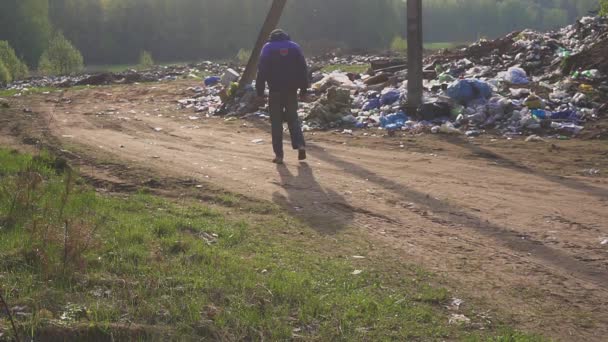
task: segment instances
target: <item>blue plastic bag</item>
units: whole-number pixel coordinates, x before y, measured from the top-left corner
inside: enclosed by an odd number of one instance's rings
[[[575,123],[577,123],[581,120],[577,112],[573,110],[566,110],[559,112],[555,112],[551,114],[551,119],[554,120],[560,120],[567,121]]]
[[[505,76],[505,80],[513,84],[518,85],[524,85],[529,83],[529,80],[526,71],[521,68],[516,67],[512,67],[510,68],[509,68],[506,75]]]
[[[446,93],[451,98],[461,104],[466,106],[466,105],[475,100],[484,99],[489,99],[492,95],[493,91],[489,84],[477,79],[467,79],[456,81],[449,86]]]
[[[362,108],[363,111],[371,111],[369,110],[377,109],[381,107],[381,102],[379,98],[372,98],[365,102]]]
[[[400,112],[393,114],[381,117],[380,120],[380,126],[388,130],[398,130],[405,126],[405,123],[410,119],[402,110]]]
[[[532,111],[532,115],[538,119],[543,120],[548,118],[553,116],[552,115],[551,112],[550,112],[543,110],[537,109],[533,109]]]
[[[399,92],[395,90],[391,90],[381,96],[381,101],[380,99],[381,106],[390,105],[391,105],[397,101],[398,101],[401,96]]]
[[[207,77],[204,81],[205,86],[209,87],[218,84],[221,80],[221,78],[217,76],[210,76],[212,77]]]

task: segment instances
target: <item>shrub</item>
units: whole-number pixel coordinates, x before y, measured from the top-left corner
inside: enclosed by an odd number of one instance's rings
[[[237,54],[236,58],[238,63],[242,65],[246,65],[248,62],[252,53],[252,50],[240,49]]]
[[[15,242],[25,265],[39,269],[46,278],[60,274],[68,275],[75,271],[85,270],[86,266],[85,253],[96,246],[96,233],[101,221],[94,209],[93,198],[94,194],[87,189],[76,185],[79,181],[65,160],[54,158],[43,151],[39,156],[30,157],[0,149],[0,231],[6,239],[21,236]],[[8,232],[19,232],[16,236]]]
[[[407,50],[407,41],[400,36],[396,36],[393,40],[390,47],[391,51],[398,52],[406,52]]]
[[[608,16],[608,0],[600,0],[600,15],[604,16]]]
[[[0,60],[4,65],[9,75],[11,80],[20,79],[28,76],[29,71],[25,63],[18,58],[14,50],[7,41],[0,41]],[[0,76],[0,80],[2,79]]]
[[[148,69],[154,66],[155,64],[151,54],[147,51],[142,51],[139,58],[139,68],[142,69]]]
[[[47,49],[40,58],[39,65],[39,71],[44,74],[49,75],[66,75],[82,71],[84,65],[83,58],[80,52],[74,47],[70,41],[66,39],[62,33],[57,33],[51,40]]]
[[[4,85],[10,83],[12,80],[10,73],[2,61],[0,59],[0,85]]]

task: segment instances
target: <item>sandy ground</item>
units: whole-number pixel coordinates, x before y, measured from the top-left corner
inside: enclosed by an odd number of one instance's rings
[[[557,141],[534,143],[489,136],[478,139],[430,135],[386,137],[379,131],[356,132],[354,136],[330,132],[307,133],[309,160],[302,164],[287,150],[286,166],[273,166],[268,123],[258,120],[188,119],[196,113],[177,110],[176,100],[188,96],[188,81],[158,84],[94,88],[12,99],[14,109],[1,111],[2,135],[29,144],[40,138],[64,149],[82,151],[67,153],[77,159],[86,150],[87,159],[100,163],[111,157],[103,170],[91,167],[89,176],[116,184],[126,183],[122,173],[145,169],[157,175],[160,187],[166,179],[188,179],[213,185],[253,198],[275,202],[329,236],[346,229],[359,229],[379,246],[393,251],[395,262],[415,263],[437,274],[449,288],[500,313],[521,328],[537,331],[563,341],[605,341],[608,337],[608,244],[601,243],[608,238],[608,143],[604,141]],[[595,176],[585,175],[587,169],[598,169],[601,173]],[[32,108],[32,113],[23,112],[23,107]]]

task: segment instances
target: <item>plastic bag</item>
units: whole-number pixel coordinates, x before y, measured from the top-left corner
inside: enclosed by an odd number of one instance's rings
[[[398,101],[401,96],[401,94],[396,90],[390,90],[381,96],[380,102],[381,106],[390,105]]]
[[[216,76],[213,76],[205,78],[204,82],[205,86],[209,87],[213,86],[217,84],[221,81],[221,77]]]
[[[400,112],[393,114],[381,117],[380,120],[380,126],[388,130],[396,130],[400,129],[405,126],[405,123],[410,119],[402,110]]]
[[[417,112],[419,118],[423,120],[427,120],[431,121],[440,118],[449,118],[451,115],[451,109],[449,104],[444,102],[435,102],[433,103],[428,103],[424,104],[419,107]]]
[[[365,102],[362,108],[363,111],[368,111],[376,109],[379,109],[381,106],[381,102],[379,98],[372,98]]]
[[[524,85],[529,83],[529,80],[526,71],[521,68],[517,67],[510,67],[504,77],[504,79],[512,84],[520,85]]]
[[[471,101],[478,100],[489,99],[492,95],[493,91],[489,84],[480,80],[474,79],[457,80],[449,86],[446,93],[451,98],[461,104],[467,106]]]

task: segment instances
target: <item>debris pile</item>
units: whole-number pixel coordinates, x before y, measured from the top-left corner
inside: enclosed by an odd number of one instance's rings
[[[338,72],[324,75],[313,75],[313,90],[323,92],[334,87],[350,91],[353,105],[349,110],[341,107],[332,112],[322,111],[322,117],[332,120],[319,120],[318,111],[307,110],[322,107],[327,95],[312,105],[304,104],[301,115],[305,121],[304,128],[328,128],[348,124],[359,128],[380,127],[389,131],[402,130],[465,134],[473,137],[488,129],[493,129],[505,135],[519,135],[524,133],[576,135],[584,129],[584,124],[597,119],[605,112],[608,86],[608,61],[603,53],[608,48],[608,22],[605,18],[585,17],[575,24],[554,32],[542,33],[529,30],[514,33],[493,41],[481,41],[461,50],[441,52],[426,58],[424,103],[415,114],[405,112],[407,96],[407,61],[384,60],[384,69],[371,61],[371,75],[354,75]]]
[[[440,52],[425,58],[424,104],[414,113],[406,112],[407,90],[407,61],[399,58],[364,56],[332,57],[325,56],[311,59],[311,79],[316,101],[300,104],[299,114],[303,120],[305,130],[343,127],[364,128],[380,128],[392,133],[399,131],[459,134],[475,137],[488,130],[508,136],[525,134],[539,137],[553,134],[570,136],[580,133],[586,123],[597,120],[605,113],[608,96],[608,61],[605,57],[608,44],[608,20],[600,17],[585,17],[575,24],[554,32],[544,33],[527,30],[516,32],[492,41],[483,40],[459,50]],[[180,101],[180,105],[213,115],[219,107],[222,94],[219,85],[194,89],[195,97]],[[240,91],[223,113],[240,116],[255,112],[263,117],[252,87]],[[321,65],[355,65],[364,63],[370,66],[366,74],[338,71],[323,73]],[[226,72],[223,77],[214,78],[215,84],[226,78]]]
[[[112,72],[88,73],[77,75],[55,76],[40,76],[16,81],[5,87],[10,90],[20,90],[43,87],[51,87],[64,88],[89,85],[93,86],[117,84],[126,84],[167,81],[175,80],[183,78],[199,78],[203,75],[210,74],[215,74],[225,69],[225,65],[215,63],[207,61],[201,63],[185,65],[159,66],[146,70],[128,70],[116,73]]]

